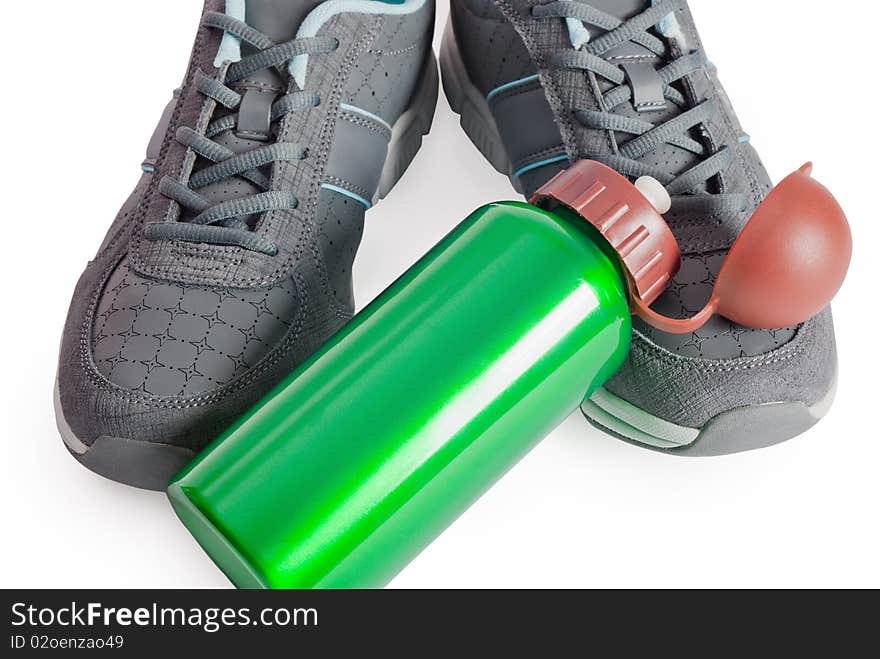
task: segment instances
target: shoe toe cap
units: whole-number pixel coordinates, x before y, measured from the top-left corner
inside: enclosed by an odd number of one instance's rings
[[[832,315],[829,309],[802,326],[788,331],[792,337],[768,350],[747,351],[741,348],[729,350],[735,357],[707,357],[705,352],[694,357],[674,351],[637,330],[630,356],[618,375],[606,386],[607,390],[653,417],[687,428],[702,429],[715,419],[735,411],[780,404],[794,404],[816,409],[826,401],[835,384],[837,371],[837,356]]]
[[[229,290],[183,286],[143,279],[124,264],[116,269],[107,283],[96,308],[91,335],[91,355],[97,371],[112,384],[123,389],[161,398],[185,398],[204,395],[230,384],[260,362],[285,336],[297,319],[300,306],[294,282],[289,278],[271,288],[254,290]]]
[[[95,263],[86,271],[74,297],[64,339],[59,368],[56,407],[58,424],[68,448],[82,462],[95,446],[111,447],[103,451],[106,463],[118,466],[130,463],[130,473],[150,462],[143,457],[149,452],[162,464],[179,461],[184,453],[193,454],[217,437],[329,336],[344,321],[328,313],[305,325],[302,321],[304,304],[293,275],[268,288],[245,290],[187,286],[145,279],[129,268],[124,259],[105,280]],[[129,475],[114,477],[129,483],[137,481]],[[107,468],[89,467],[107,476]]]

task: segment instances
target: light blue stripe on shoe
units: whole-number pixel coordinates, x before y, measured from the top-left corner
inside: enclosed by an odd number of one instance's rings
[[[487,95],[486,100],[491,101],[495,96],[515,87],[527,84],[534,81],[539,80],[540,76],[536,74],[531,76],[510,82],[500,86],[493,90]]]
[[[529,165],[522,168],[513,174],[513,178],[518,178],[527,173],[545,166],[569,160],[568,155],[563,155],[556,157],[546,159]]]
[[[368,210],[372,207],[372,203],[363,197],[341,187],[330,184],[322,184],[321,188],[344,196],[354,200],[363,205]]]
[[[214,62],[214,66],[219,69],[226,61],[237,62],[241,60],[241,40],[228,33],[224,32],[220,46]],[[245,0],[226,0],[226,14],[231,17],[241,21],[245,21],[246,13]]]
[[[337,14],[349,13],[375,15],[393,15],[397,16],[415,13],[425,6],[426,0],[402,0],[398,2],[377,2],[373,0],[325,0],[316,7],[306,18],[300,26],[296,37],[300,39],[316,36],[323,25]],[[301,89],[305,88],[309,57],[308,53],[292,58],[289,68],[290,73]]]
[[[340,103],[340,109],[357,114],[359,114],[372,120],[387,128],[390,131],[393,127],[380,117],[370,112],[358,107],[344,103]]]

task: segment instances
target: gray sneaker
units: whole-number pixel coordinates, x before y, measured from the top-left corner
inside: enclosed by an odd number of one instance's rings
[[[76,288],[63,339],[56,396],[56,420],[68,449],[84,466],[111,479],[143,488],[162,489],[176,472],[342,327],[353,315],[352,266],[362,235],[365,211],[390,191],[411,163],[432,123],[440,81],[431,47],[435,10],[433,0],[354,1],[348,0],[207,0],[184,84],[167,109],[151,143],[141,179]]]
[[[685,255],[681,273],[655,308],[671,317],[688,317],[703,308],[726,253],[772,185],[704,52],[686,0],[454,0],[440,59],[446,93],[470,138],[496,169],[509,176],[517,190],[528,197],[573,160],[594,158],[633,178],[649,174],[664,183],[674,198],[674,208],[667,216]],[[663,334],[636,320],[632,353],[618,376],[582,406],[591,422],[625,440],[683,455],[702,456],[732,453],[773,445],[805,432],[829,411],[835,388],[837,361],[831,313],[829,309],[803,326],[769,331],[743,328],[719,317],[701,331],[685,337]]]

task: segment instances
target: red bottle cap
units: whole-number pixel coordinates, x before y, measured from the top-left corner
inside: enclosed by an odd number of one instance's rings
[[[650,309],[680,267],[680,251],[670,228],[644,195],[625,178],[602,164],[582,160],[553,179],[536,194],[532,203],[547,208],[562,205],[572,209],[596,227],[617,252],[627,272],[633,312],[655,328],[671,333],[686,334],[702,328],[715,314],[723,316],[743,326],[770,329],[798,325],[815,316],[831,302],[845,280],[852,256],[852,237],[845,214],[829,191],[811,177],[812,165],[806,165],[779,184],[761,204],[734,245],[719,274],[710,302],[699,314],[687,320],[666,318]]]
[[[633,299],[640,300],[649,306],[661,295],[681,265],[680,251],[674,235],[663,218],[645,196],[627,179],[612,169],[598,162],[584,160],[563,171],[538,191],[530,203],[548,209],[561,205],[572,210],[588,221],[602,234],[618,255],[628,275],[628,288]]]

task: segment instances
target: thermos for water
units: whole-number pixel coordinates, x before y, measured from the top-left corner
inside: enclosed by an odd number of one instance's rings
[[[632,302],[648,307],[662,292],[681,261],[674,237],[649,199],[618,174],[598,163],[583,161],[557,177],[534,199],[542,208],[518,203],[495,203],[473,214],[193,463],[173,482],[168,494],[180,518],[226,575],[239,587],[300,588],[362,588],[384,586],[478,498],[619,369],[629,350]]]

